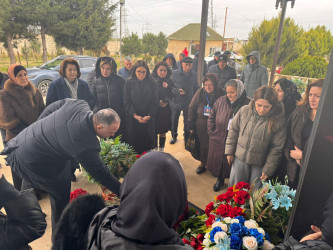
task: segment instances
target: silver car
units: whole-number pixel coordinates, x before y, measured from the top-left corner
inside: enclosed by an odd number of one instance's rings
[[[44,96],[46,96],[50,83],[60,77],[59,71],[60,65],[63,60],[67,58],[73,58],[78,61],[80,68],[81,74],[80,79],[87,81],[88,76],[91,71],[95,69],[97,58],[95,57],[76,55],[61,55],[47,62],[40,66],[27,69],[28,76],[30,81],[37,87]]]

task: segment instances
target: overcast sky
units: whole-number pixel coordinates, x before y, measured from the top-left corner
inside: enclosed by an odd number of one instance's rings
[[[201,0],[125,0],[127,27],[129,33],[134,32],[141,37],[143,33],[148,32],[157,33],[161,31],[168,35],[171,34],[189,23],[199,23],[201,20]],[[226,6],[228,9],[225,36],[229,38],[247,39],[249,32],[253,26],[259,24],[264,18],[269,19],[278,15],[280,9],[276,10],[275,5],[276,0],[213,0],[214,12],[213,12],[216,17],[216,31],[223,36],[223,30]],[[333,0],[295,0],[295,5],[292,10],[290,1],[287,6],[286,17],[291,17],[299,24],[306,29],[320,25],[325,25],[333,33]],[[210,17],[208,20],[208,26],[211,26]],[[117,29],[117,36],[119,36],[119,29]]]

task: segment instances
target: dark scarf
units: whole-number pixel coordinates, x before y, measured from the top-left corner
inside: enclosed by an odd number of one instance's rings
[[[184,245],[178,234],[172,227],[184,210],[187,203],[187,190],[185,178],[182,168],[179,162],[169,154],[158,152],[150,152],[142,157],[131,167],[124,180],[120,189],[120,196],[121,200],[117,215],[117,219],[111,222],[111,227],[112,231],[123,236],[128,239],[142,243],[153,244],[175,244]]]
[[[284,92],[284,97],[282,102],[283,102],[285,110],[285,116],[287,120],[288,118],[293,111],[295,110],[297,101],[301,100],[301,96],[297,89],[296,85],[292,81],[288,80],[284,81],[281,81],[277,83],[280,84],[281,88]]]
[[[243,105],[242,105],[245,99],[247,98],[246,91],[244,90],[240,97],[235,101],[232,104],[229,99],[230,98],[226,98],[227,103],[230,105],[231,105],[233,115],[235,115]]]

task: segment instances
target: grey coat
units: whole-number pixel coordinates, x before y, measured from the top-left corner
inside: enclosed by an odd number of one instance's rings
[[[251,56],[255,56],[257,60],[256,64],[252,65],[248,63],[244,68],[241,74],[240,79],[244,84],[245,90],[247,94],[250,98],[253,98],[255,91],[262,86],[267,85],[268,83],[268,72],[266,67],[261,65],[260,64],[260,53],[257,51],[252,51],[246,58],[248,62],[249,62],[250,55]]]
[[[254,105],[254,100],[248,105],[242,107],[232,120],[226,143],[225,154],[228,155],[234,155],[243,162],[250,165],[260,166],[263,167],[263,172],[269,177],[273,175],[277,168],[281,159],[286,138],[286,134],[284,112],[284,108],[282,103],[280,103],[274,107],[264,116],[260,116],[256,111]],[[269,119],[273,116],[275,117],[271,128],[269,132],[268,125]]]
[[[214,73],[218,79],[219,83],[219,85],[217,85],[221,88],[224,88],[226,83],[230,80],[233,79],[237,79],[235,68],[233,68],[227,65],[221,70],[218,64],[215,65],[210,67],[208,71],[208,73]]]

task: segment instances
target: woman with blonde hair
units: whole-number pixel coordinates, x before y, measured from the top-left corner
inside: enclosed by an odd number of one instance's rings
[[[231,123],[226,143],[225,153],[227,156],[228,163],[232,165],[229,183],[229,187],[241,181],[251,183],[255,182],[255,189],[261,188],[261,180],[265,180],[274,174],[279,164],[281,158],[286,137],[284,113],[283,104],[278,101],[278,97],[274,88],[267,86],[263,86],[255,91],[254,98],[249,105],[243,106],[234,117]]]

